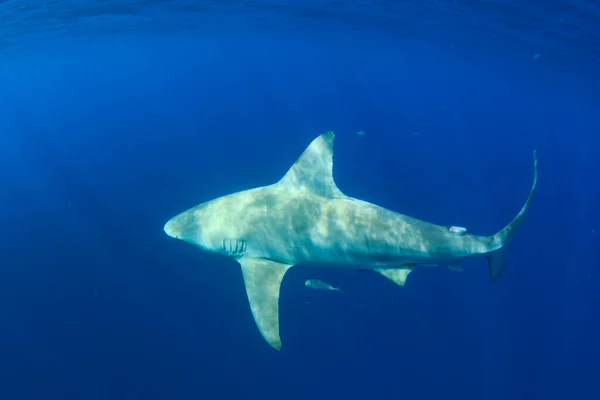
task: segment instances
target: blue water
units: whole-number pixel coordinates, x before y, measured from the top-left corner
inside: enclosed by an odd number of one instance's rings
[[[336,399],[600,399],[597,380],[600,375],[600,208],[600,5],[591,1],[256,1],[9,1],[0,1],[0,322],[0,399],[215,399],[219,398]],[[525,201],[532,179],[532,150],[539,151],[540,189],[520,232],[508,248],[505,275],[491,284],[484,259],[469,260],[461,274],[438,268],[415,270],[404,289],[377,275],[350,271],[291,269],[284,279],[280,300],[282,352],[273,351],[260,336],[250,313],[239,267],[165,236],[162,225],[172,216],[196,204],[229,193],[278,181],[313,138],[329,129],[337,132],[334,174],[339,187],[349,195],[437,224],[467,226],[473,233],[491,235],[508,223]],[[322,279],[345,290],[341,295],[310,291],[303,284],[308,277]]]

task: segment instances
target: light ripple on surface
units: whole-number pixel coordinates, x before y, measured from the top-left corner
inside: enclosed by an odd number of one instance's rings
[[[279,0],[225,0],[203,1],[180,0],[52,0],[44,2],[29,0],[0,1],[0,49],[58,37],[75,37],[127,33],[173,33],[224,27],[234,30],[240,21],[243,26],[267,27],[271,25],[284,28],[293,22],[308,29],[314,24],[336,24],[352,29],[367,29],[416,39],[470,45],[494,51],[494,46],[567,59],[574,62],[600,63],[600,3],[587,0],[548,0],[544,1],[506,0],[502,1],[462,0],[367,0],[351,1],[329,0]]]

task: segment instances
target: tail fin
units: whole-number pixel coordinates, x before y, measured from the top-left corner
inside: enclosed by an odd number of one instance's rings
[[[538,172],[538,164],[536,151],[533,152],[534,164],[534,177],[533,182],[528,199],[516,217],[503,229],[490,238],[492,242],[492,248],[496,250],[487,255],[489,273],[492,281],[498,280],[502,275],[504,268],[504,255],[505,249],[517,232],[523,220],[534,197],[537,188]]]

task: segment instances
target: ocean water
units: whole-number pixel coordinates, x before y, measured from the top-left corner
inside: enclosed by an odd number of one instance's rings
[[[0,0],[0,188],[0,399],[365,399],[600,399],[600,250],[600,4],[584,0],[276,1],[163,1]],[[334,177],[344,193],[437,224],[467,226],[474,234],[491,235],[509,223],[525,201],[532,181],[532,150],[538,150],[540,186],[527,218],[508,248],[504,277],[492,284],[484,258],[469,260],[460,274],[441,268],[417,269],[402,288],[378,275],[347,270],[292,268],[283,281],[280,300],[282,351],[277,353],[266,344],[253,322],[239,266],[167,237],[162,225],[175,214],[214,197],[278,181],[315,136],[331,129],[336,132]],[[344,293],[314,292],[303,285],[308,278],[322,279],[344,289]]]

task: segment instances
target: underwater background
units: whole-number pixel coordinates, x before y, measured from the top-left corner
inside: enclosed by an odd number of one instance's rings
[[[0,399],[199,399],[236,398],[285,399],[600,399],[600,207],[600,3],[583,0],[282,1],[189,0],[69,1],[4,0],[0,10]],[[532,180],[532,151],[539,152],[539,189],[526,220],[508,248],[504,277],[490,283],[485,258],[467,261],[461,274],[440,268],[416,269],[402,288],[376,274],[345,270],[292,268],[283,281],[280,300],[282,352],[274,352],[262,338],[251,315],[239,266],[167,237],[162,226],[175,214],[214,197],[278,181],[314,137],[330,129],[336,132],[334,176],[343,193],[437,224],[466,226],[473,234],[492,235],[507,224],[525,202]],[[303,282],[312,277],[344,289],[343,293],[310,291]]]

